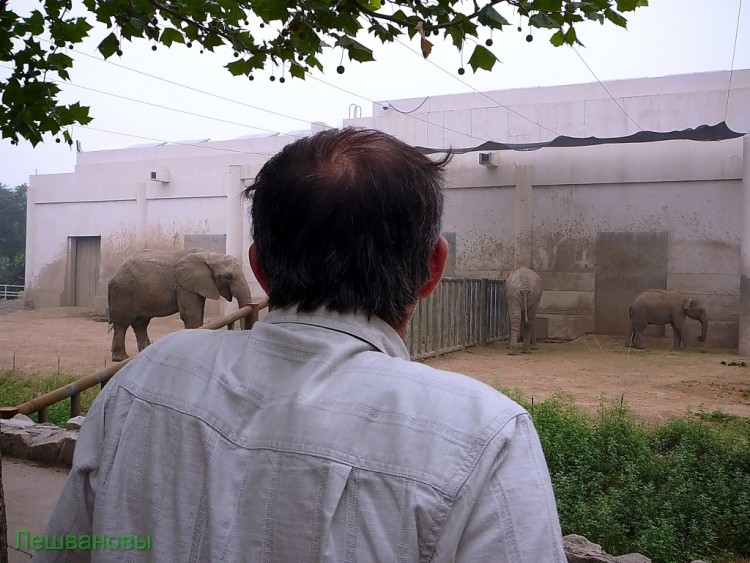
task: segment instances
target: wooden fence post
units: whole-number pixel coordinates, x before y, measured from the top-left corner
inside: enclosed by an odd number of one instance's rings
[[[483,345],[486,344],[488,331],[489,317],[487,306],[487,296],[488,286],[486,278],[482,278],[480,281],[478,305],[479,317],[479,344]]]

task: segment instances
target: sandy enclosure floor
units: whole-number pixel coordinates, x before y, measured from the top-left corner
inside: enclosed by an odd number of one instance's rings
[[[554,393],[562,393],[590,412],[595,412],[604,404],[623,399],[637,415],[655,422],[700,409],[750,416],[750,360],[737,357],[736,351],[695,348],[689,351],[669,352],[671,338],[647,338],[648,350],[627,350],[621,337],[585,335],[574,341],[562,343],[540,343],[540,350],[528,355],[507,356],[505,343],[500,342],[427,360],[427,364],[443,369],[463,373],[494,386],[518,389],[526,396],[540,402]],[[59,372],[87,375],[110,364],[111,335],[106,324],[91,310],[83,308],[61,308],[30,311],[10,311],[10,307],[0,307],[0,370],[11,369],[14,365],[22,374],[53,373]],[[154,318],[148,330],[152,341],[168,333],[182,328],[179,317]],[[132,355],[136,350],[135,337],[128,331],[127,350]]]

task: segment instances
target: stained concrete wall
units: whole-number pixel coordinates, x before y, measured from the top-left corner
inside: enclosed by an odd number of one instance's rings
[[[549,320],[549,336],[568,339],[595,330],[595,295],[597,284],[597,236],[601,233],[667,233],[664,287],[704,301],[711,317],[707,346],[737,346],[739,298],[740,236],[743,223],[741,173],[742,138],[714,143],[679,141],[641,145],[598,146],[570,149],[546,149],[529,153],[501,153],[501,164],[490,172],[477,164],[475,154],[457,155],[452,164],[445,221],[456,236],[458,274],[473,276],[505,277],[513,268],[529,261],[545,282],[545,291],[539,315]],[[531,205],[518,208],[518,198],[529,199],[526,183],[530,174],[532,187]],[[618,262],[626,275],[639,267],[622,260]],[[617,313],[627,322],[627,306],[620,306]],[[627,301],[638,295],[634,285]]]
[[[622,256],[621,272],[602,272],[602,255],[620,251],[606,246],[608,240],[626,242],[628,233],[651,233],[665,245],[656,266],[666,287],[705,300],[710,316],[708,345],[737,346],[741,272],[742,234],[743,139],[712,142],[672,141],[638,144],[613,144],[574,148],[545,148],[528,152],[502,151],[493,153],[496,168],[480,167],[476,151],[455,156],[447,172],[445,230],[455,242],[454,275],[503,278],[518,265],[529,265],[538,270],[546,286],[541,309],[552,337],[573,338],[594,330],[608,312],[601,290],[597,311],[597,280],[629,274],[634,281],[631,292],[643,281],[661,278],[639,273],[636,253]],[[197,147],[172,145],[80,154],[74,175],[33,176],[30,183],[27,278],[32,296],[38,296],[38,305],[56,305],[68,236],[102,235],[102,285],[122,256],[141,246],[180,246],[185,233],[227,234],[227,247],[245,263],[249,223],[236,194],[265,159],[295,137],[279,136],[204,144]],[[559,135],[617,137],[643,130],[668,131],[725,121],[734,131],[750,132],[750,70],[735,71],[728,96],[729,73],[724,72],[609,82],[567,86],[431,97],[374,104],[373,117],[344,120],[347,125],[379,128],[415,145],[430,147],[472,147],[488,140],[516,143],[547,141]],[[169,184],[147,182],[149,171],[169,170]],[[623,315],[622,304],[612,305],[613,315]],[[394,109],[409,110],[421,106],[406,116]]]

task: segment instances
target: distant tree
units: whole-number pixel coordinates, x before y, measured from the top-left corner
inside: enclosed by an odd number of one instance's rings
[[[25,271],[26,217],[26,203],[27,185],[23,184],[11,189],[0,182],[0,283],[24,285]]]
[[[526,27],[529,41],[533,39],[531,28],[548,28],[553,46],[579,44],[575,26],[586,19],[626,27],[624,13],[649,4],[647,0],[429,0],[81,0],[46,0],[24,17],[11,10],[9,0],[0,0],[0,60],[14,67],[9,77],[0,79],[0,133],[16,144],[22,137],[36,146],[48,132],[73,144],[67,126],[91,122],[88,109],[77,102],[67,105],[58,102],[59,82],[67,80],[74,61],[66,52],[85,39],[92,27],[89,21],[95,19],[111,31],[97,46],[104,59],[121,54],[133,38],[151,41],[153,50],[179,42],[200,51],[226,46],[234,51],[234,60],[225,65],[233,75],[244,75],[253,80],[254,74],[266,68],[282,67],[293,77],[302,78],[313,69],[324,69],[318,56],[326,50],[340,49],[354,62],[374,61],[374,51],[359,41],[371,35],[380,43],[392,42],[399,36],[419,37],[424,58],[429,56],[435,36],[443,36],[460,52],[469,40],[474,45],[468,63],[473,70],[491,70],[497,60],[491,49],[491,37],[481,44],[474,40],[482,29],[488,33],[512,25],[501,13],[503,7],[511,7]],[[339,64],[337,73],[346,70]]]

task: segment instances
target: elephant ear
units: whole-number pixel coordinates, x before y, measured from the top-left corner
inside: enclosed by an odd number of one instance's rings
[[[686,299],[684,303],[683,308],[684,311],[688,311],[691,310],[692,306],[692,299]]]
[[[207,253],[194,253],[188,255],[177,263],[175,267],[175,277],[178,284],[182,289],[200,294],[204,297],[215,300],[219,299],[220,295],[219,291],[214,281],[212,270],[207,263]]]

